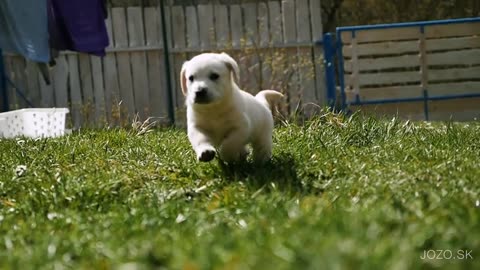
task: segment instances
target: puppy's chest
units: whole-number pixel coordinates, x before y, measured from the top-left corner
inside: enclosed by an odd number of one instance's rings
[[[222,119],[211,119],[211,121],[200,123],[199,128],[211,139],[214,144],[218,145],[222,144],[221,143],[228,135],[231,132],[235,129],[236,124],[234,121]]]

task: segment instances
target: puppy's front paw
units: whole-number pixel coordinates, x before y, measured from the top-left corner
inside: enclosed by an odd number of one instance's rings
[[[204,162],[208,162],[212,160],[215,156],[215,150],[213,149],[204,149],[197,157],[199,161]]]

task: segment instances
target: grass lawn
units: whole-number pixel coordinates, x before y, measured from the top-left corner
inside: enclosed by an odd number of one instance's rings
[[[363,118],[359,116],[343,117],[327,113],[304,125],[282,124],[276,128],[274,139],[274,159],[265,166],[245,164],[234,167],[225,166],[216,161],[206,164],[196,162],[184,130],[164,129],[138,135],[135,130],[83,130],[61,138],[34,141],[26,139],[0,140],[0,269],[317,269],[480,269],[480,123],[457,124],[441,123],[432,124]],[[427,251],[436,259],[421,259]]]

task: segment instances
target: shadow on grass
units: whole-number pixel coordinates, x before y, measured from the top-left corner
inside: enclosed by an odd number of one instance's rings
[[[288,154],[284,154],[274,157],[268,162],[264,164],[257,164],[251,161],[248,161],[236,164],[227,164],[220,160],[218,160],[220,170],[224,177],[229,181],[243,181],[251,188],[257,189],[266,186],[270,186],[271,189],[277,189],[287,191],[302,191],[302,184],[297,175],[295,158]]]

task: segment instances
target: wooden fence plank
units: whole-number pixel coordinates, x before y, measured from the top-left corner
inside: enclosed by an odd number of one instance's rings
[[[282,2],[282,4],[283,34],[285,43],[286,42],[295,42],[297,38],[296,26],[295,19],[295,2],[292,0],[286,0]]]
[[[2,66],[2,67],[4,70],[4,77],[7,73],[6,66],[5,62],[6,63],[8,56],[1,54],[0,55],[1,59],[0,59]],[[7,105],[7,101],[9,100],[4,100],[3,97],[3,93],[0,93],[0,97],[1,95],[2,97],[0,100],[0,107],[1,109],[5,108],[4,106],[8,107],[10,106],[9,102]],[[8,89],[8,83],[5,82],[5,89],[2,89],[2,91],[5,91],[7,96],[9,94]],[[8,96],[7,97],[8,99]]]
[[[392,41],[377,43],[357,44],[357,56],[370,56],[393,55],[402,55],[402,54],[418,52],[419,50],[419,40],[413,41]],[[351,43],[350,45],[346,45],[342,47],[344,57],[349,58],[352,56],[352,48]]]
[[[140,47],[145,45],[145,37],[144,22],[142,12],[142,7],[128,7],[126,11],[127,17],[127,25],[128,43],[128,47]]]
[[[278,110],[282,115],[286,116],[289,110],[288,101],[288,81],[284,77],[284,71],[288,69],[286,58],[286,49],[282,48],[278,49],[272,49],[271,58],[268,64],[272,71],[272,75],[267,80],[267,85],[265,88],[280,90],[284,95],[283,99],[278,106]],[[267,4],[269,12],[269,25],[271,41],[270,42],[273,48],[283,43],[283,24],[281,6],[279,1],[269,1]]]
[[[378,85],[397,84],[401,84],[417,82],[420,83],[421,77],[420,72],[412,71],[407,71],[403,72],[393,72],[373,73],[361,74],[358,78],[358,82],[360,86],[369,85]],[[345,81],[347,86],[351,86],[353,82],[353,78],[352,75],[345,75]]]
[[[109,124],[118,125],[120,116],[118,109],[118,105],[121,100],[120,97],[120,88],[118,78],[117,63],[115,53],[107,53],[105,57],[103,58],[105,86],[105,101],[106,119]]]
[[[53,77],[53,72],[50,72],[50,84],[47,85],[47,84],[40,72],[36,73],[39,84],[40,90],[40,97],[41,95],[40,102],[40,107],[53,107],[54,105],[54,100]]]
[[[261,47],[265,47],[269,45],[270,40],[269,27],[269,19],[268,8],[267,3],[261,2],[259,3],[258,4],[258,15],[257,13],[258,19],[258,28],[259,44]]]
[[[94,108],[95,100],[94,96],[93,83],[92,79],[93,75],[90,62],[90,55],[81,53],[78,56],[79,67],[81,88],[83,95],[81,113],[82,111],[82,119],[83,123],[95,123],[95,119]]]
[[[108,49],[107,50],[115,47],[114,40],[114,34],[112,20],[112,9],[110,8],[108,8],[108,15],[105,21],[109,42],[109,44],[106,49]]]
[[[359,92],[359,97],[361,101],[378,100],[390,99],[415,98],[419,98],[423,97],[423,89],[418,85],[412,85],[410,86],[396,86],[390,87],[368,88],[361,88]],[[349,101],[354,101],[354,95]]]
[[[419,42],[419,57],[420,63],[421,83],[421,87],[424,89],[428,89],[429,85],[428,86],[429,82],[428,76],[429,78],[428,70],[426,46],[425,42],[426,38],[424,33],[422,33]]]
[[[480,64],[480,49],[474,49],[470,50],[465,50],[444,52],[432,53],[427,54],[427,64],[430,66],[435,66],[458,65],[469,65]]]
[[[241,8],[239,5],[230,5],[230,28],[232,40],[232,45],[237,48],[241,46],[242,38],[243,40],[243,26]]]
[[[67,56],[69,76],[68,77],[68,82],[70,93],[71,100],[70,101],[71,115],[74,129],[77,129],[81,127],[82,123],[82,106],[83,104],[82,99],[82,95],[80,83],[80,76],[78,59],[78,55],[69,55]]]
[[[355,94],[358,94],[360,85],[359,84],[359,79],[358,79],[360,75],[359,68],[359,61],[357,53],[357,40],[353,39],[351,44],[352,46],[352,52],[351,67],[352,65],[351,72],[352,72],[351,77],[352,78],[351,85],[352,89]]]
[[[480,80],[480,66],[471,66],[473,67],[459,68],[437,69],[432,69],[428,70],[429,78],[428,76],[429,81],[433,82],[437,81],[460,80]]]
[[[230,38],[228,10],[226,5],[221,5],[218,4],[214,5],[215,27],[216,40],[217,48],[224,50],[226,48],[230,45]]]
[[[290,70],[288,77],[282,78],[283,79],[289,81],[287,93],[288,96],[289,110],[291,114],[296,113],[299,108],[300,102],[299,89],[298,72],[298,67],[297,65],[298,61],[296,49],[289,49],[286,54],[287,62],[287,66]],[[286,0],[282,2],[282,11],[283,29],[283,33],[284,41],[288,43],[292,43],[296,41],[297,37],[295,11],[295,2],[292,0]]]
[[[270,29],[271,41],[274,44],[282,43],[283,41],[283,27],[282,29],[283,23],[282,25],[281,8],[280,3],[276,1],[269,1],[268,3],[269,17],[269,25]]]
[[[30,102],[36,107],[40,106],[41,95],[39,82],[38,79],[38,75],[37,77],[38,70],[37,63],[30,61],[26,61],[26,71],[27,87],[29,90],[29,94]]]
[[[152,51],[147,53],[148,67],[148,72],[150,95],[150,116],[155,117],[159,121],[164,123],[168,122],[168,109],[169,103],[166,85],[165,80],[165,67],[163,63],[164,59],[163,52],[157,51]]]
[[[296,14],[295,19],[296,17],[296,23],[297,41],[300,42],[308,42],[312,40],[311,35],[310,22],[308,19],[310,15],[309,4],[309,0],[296,0],[296,7],[295,5]]]
[[[147,62],[145,52],[141,51],[130,53],[130,59],[132,67],[133,88],[136,111],[138,114],[141,121],[145,121],[150,112],[149,99],[149,92],[147,66]],[[144,46],[145,44],[145,33],[141,7],[127,7],[129,47]]]
[[[188,47],[198,47],[199,43],[199,30],[198,19],[196,10],[194,6],[187,6],[185,10],[186,20],[187,37],[187,41]]]
[[[118,78],[117,64],[117,60],[114,53],[107,53],[103,60],[104,73],[105,87],[105,108],[106,120],[108,124],[119,125],[120,113],[118,109],[118,105],[121,101],[120,94],[120,88]],[[112,16],[113,14],[111,8],[109,11],[109,15],[106,21],[107,30],[109,29],[110,33],[109,37],[113,40],[110,41],[109,49],[110,48],[115,46],[114,31],[110,29],[113,29]],[[98,81],[97,82],[97,87],[99,86]],[[98,90],[100,88],[95,88]],[[98,74],[97,77],[98,80]]]
[[[15,76],[13,61],[13,58],[16,56],[9,56],[4,58],[4,63],[5,73],[7,77],[12,81]],[[8,102],[11,109],[16,108],[17,100],[17,95],[14,88],[7,82],[6,87],[7,85],[7,94],[9,98]]]
[[[262,3],[258,3],[258,34],[260,39],[259,42],[260,47],[268,47],[270,43],[269,19],[268,8],[267,3]],[[260,77],[258,81],[258,85],[259,89],[266,89],[270,88],[268,82],[268,78],[272,77],[271,60],[273,53],[273,48],[269,48],[262,51],[262,59],[258,62],[259,66],[260,74],[259,72]]]
[[[322,46],[314,46],[313,54],[315,73],[316,98],[317,98],[318,105],[323,106],[327,105],[327,96],[325,80],[325,72],[323,64],[324,57],[323,56],[323,50]],[[323,28],[321,14],[321,5],[320,1],[314,1],[310,0],[310,17],[312,32],[312,41],[315,42],[323,39]]]
[[[241,48],[244,42],[242,13],[241,12],[241,6],[237,5],[230,5],[230,29],[232,40],[232,46],[235,48]],[[240,56],[242,55],[237,51],[233,51],[228,53],[238,62],[240,70],[240,75],[238,84],[241,89],[244,84],[244,77],[247,75],[241,65]]]
[[[147,52],[149,92],[150,96],[150,116],[154,117],[155,121],[166,122],[168,103],[168,99],[166,85],[164,60],[163,51],[159,50],[154,50]],[[146,45],[153,45],[164,46],[160,36],[161,26],[160,14],[157,8],[149,7],[144,9],[145,22],[146,40]]]
[[[191,7],[190,8],[186,7],[184,12],[181,6],[177,8],[173,6],[172,10],[174,18],[174,29],[172,38],[176,48],[197,47],[199,46],[198,27],[198,22],[195,8]],[[186,120],[186,116],[184,111],[185,105],[184,107],[185,98],[181,89],[179,76],[182,66],[188,57],[187,53],[175,53],[174,60],[174,70],[172,74],[174,77],[174,82],[176,83],[175,96],[176,96],[175,101],[175,117],[177,126],[184,126]]]
[[[96,126],[102,126],[107,122],[106,113],[106,103],[105,99],[106,97],[105,93],[104,80],[104,75],[102,67],[102,60],[99,56],[90,56],[92,74],[94,98],[94,108],[95,122]],[[106,57],[108,57],[108,53]]]
[[[439,38],[448,37],[467,36],[480,35],[480,22],[473,22],[471,23],[445,24],[441,25],[432,25],[425,27],[425,34],[427,38]]]
[[[135,102],[133,92],[133,88],[132,71],[130,65],[130,56],[128,52],[118,52],[116,54],[118,70],[118,74],[120,93],[121,106],[119,106],[120,110],[120,118],[123,123],[130,122],[130,120],[135,114]],[[112,20],[114,33],[115,47],[120,48],[128,47],[129,44],[125,12],[125,8],[112,8]]]
[[[125,8],[121,7],[116,7],[118,8],[112,8],[111,12],[112,22],[112,27],[114,39],[114,47],[117,48],[127,48],[128,46],[127,20]]]
[[[56,65],[53,70],[53,81],[55,97],[55,107],[68,107],[68,84],[67,86],[68,80],[68,64],[65,55],[60,55],[56,60]]]
[[[6,58],[4,63],[6,76],[13,82],[15,77],[15,70],[14,72],[15,67],[13,64],[13,58],[16,56],[10,56]],[[16,107],[18,103],[17,102],[17,98],[18,98],[14,88],[11,84],[7,82],[7,94],[9,98],[9,105],[11,109]]]
[[[242,5],[244,16],[244,23],[245,43],[246,49],[242,51],[244,51],[244,55],[240,55],[237,60],[246,72],[247,72],[248,76],[243,76],[242,79],[243,83],[240,87],[253,94],[257,94],[261,87],[259,83],[260,74],[260,70],[258,66],[260,61],[259,57],[260,51],[258,48],[259,42],[257,18],[257,7],[256,3],[247,3]]]
[[[172,36],[171,34],[172,40],[173,48],[182,48],[186,47],[187,41],[185,29],[186,29],[185,22],[185,15],[186,17],[184,10],[182,6],[172,6],[171,9],[171,18],[172,22],[171,22],[173,30],[172,31]],[[176,33],[181,33],[181,36],[180,34]]]
[[[202,50],[206,50],[212,47],[215,42],[214,16],[213,9],[213,5],[199,5],[197,10],[198,12],[198,17],[203,23],[198,23],[199,27],[199,37],[200,39],[199,43]]]
[[[406,27],[404,28],[395,28],[381,29],[365,30],[361,30],[355,31],[355,36],[358,44],[368,42],[393,41],[419,39],[421,32],[419,27]],[[345,44],[350,44],[352,41],[352,31],[346,31],[341,33],[342,41]]]
[[[145,32],[146,42],[146,46],[159,46],[163,45],[163,42],[161,34],[161,29],[162,29],[161,25],[160,10],[156,7],[147,7],[143,9],[144,15]]]
[[[314,77],[315,77],[315,72],[313,63],[312,48],[298,48],[297,50],[299,70],[298,71],[300,90],[300,96],[303,112],[308,116],[312,116],[317,111],[318,107],[313,104],[319,104],[316,95],[316,89]],[[311,42],[312,38],[311,25],[308,19],[310,15],[309,4],[309,0],[297,0],[296,5],[296,22],[297,42]]]
[[[420,66],[420,60],[419,55],[404,55],[402,56],[387,57],[377,58],[364,58],[358,59],[356,63],[354,61],[355,58],[353,58],[344,62],[344,70],[347,72],[352,72],[356,67],[360,72],[365,71],[382,70],[396,68],[401,68],[416,67]]]
[[[26,79],[26,75],[25,71],[26,67],[25,60],[22,56],[16,56],[12,58],[12,62],[14,75],[11,79],[17,88],[17,90],[13,90],[13,94],[19,91],[22,93],[25,98],[30,99],[29,89],[27,88]],[[27,103],[20,95],[16,94],[17,95],[16,100],[16,104],[14,104],[20,108],[23,108],[27,107]]]
[[[246,3],[242,5],[244,17],[244,24],[245,42],[247,46],[256,45],[258,45],[259,41],[257,23],[257,7],[256,3]]]
[[[186,27],[185,18],[185,14],[182,6],[172,6],[172,22],[174,29],[172,39],[175,49],[187,47]],[[175,108],[182,107],[184,102],[184,98],[179,81],[179,77],[181,68],[183,64],[186,59],[186,54],[174,54],[172,66],[173,68],[172,76],[173,76],[172,82],[174,82],[176,86],[174,92]]]
[[[198,23],[199,27],[200,45],[202,49],[211,47],[215,42],[214,16],[213,7],[212,5],[198,5],[198,16],[202,23]]]
[[[475,36],[471,37],[451,38],[426,40],[426,50],[430,52],[430,51],[455,50],[473,48],[480,48],[480,36]]]
[[[468,82],[452,82],[448,83],[430,84],[429,85],[428,93],[429,97],[445,96],[452,95],[476,94],[480,94],[480,81],[472,81]],[[480,105],[479,108],[480,110]]]

